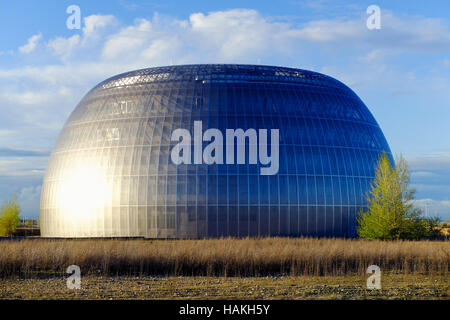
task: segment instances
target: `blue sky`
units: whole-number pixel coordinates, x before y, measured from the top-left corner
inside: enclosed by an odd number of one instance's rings
[[[85,93],[97,83],[118,73],[140,68],[163,65],[194,63],[240,63],[278,65],[307,69],[328,74],[342,81],[353,89],[369,107],[382,128],[394,154],[403,154],[409,162],[412,172],[411,184],[417,189],[416,202],[423,208],[427,202],[429,215],[437,214],[446,219],[450,216],[450,1],[333,1],[329,0],[265,1],[145,1],[123,0],[99,1],[27,1],[0,1],[0,201],[17,192],[24,215],[38,217],[40,188],[50,152],[59,132],[68,116]],[[381,30],[368,30],[366,8],[373,3],[381,8]],[[68,5],[80,6],[82,22],[80,30],[71,30],[66,27]]]

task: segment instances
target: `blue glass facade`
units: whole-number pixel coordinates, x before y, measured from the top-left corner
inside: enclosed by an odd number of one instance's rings
[[[43,236],[62,237],[110,237],[193,238],[231,236],[356,236],[356,214],[365,204],[364,194],[368,191],[379,155],[383,151],[391,154],[384,135],[368,109],[353,91],[339,81],[322,74],[290,68],[244,65],[188,65],[144,69],[119,75],[100,83],[85,96],[69,118],[54,147],[43,184],[41,203],[41,228]],[[170,138],[174,129],[183,128],[193,132],[194,121],[202,121],[204,129],[216,128],[225,133],[226,129],[279,129],[279,169],[276,175],[260,175],[260,164],[249,164],[247,152],[245,164],[174,164],[169,155],[175,143]]]

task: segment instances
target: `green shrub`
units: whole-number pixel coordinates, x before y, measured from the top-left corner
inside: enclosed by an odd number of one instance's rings
[[[10,201],[5,201],[3,205],[0,209],[0,234],[4,236],[12,236],[16,230],[20,222],[19,213],[20,215],[20,208],[17,202],[17,197],[14,195]]]
[[[419,239],[435,235],[436,227],[439,223],[438,219],[428,219],[422,217],[422,211],[414,206],[413,202],[415,190],[409,188],[410,178],[410,174],[406,160],[402,157],[398,158],[395,167],[392,165],[385,151],[380,157],[377,165],[375,177],[370,191],[366,198],[368,205],[368,211],[361,210],[357,219],[358,223],[357,231],[359,236],[363,238],[370,239],[393,240],[398,239]]]

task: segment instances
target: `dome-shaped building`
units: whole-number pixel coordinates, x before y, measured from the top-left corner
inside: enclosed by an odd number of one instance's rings
[[[291,68],[245,65],[185,65],[143,69],[119,75],[100,83],[87,94],[72,113],[59,136],[50,158],[42,189],[41,204],[41,233],[43,237],[110,237],[195,238],[229,236],[356,236],[356,212],[366,205],[364,196],[368,191],[380,153],[385,151],[391,156],[385,137],[368,109],[355,93],[342,83],[323,74]]]

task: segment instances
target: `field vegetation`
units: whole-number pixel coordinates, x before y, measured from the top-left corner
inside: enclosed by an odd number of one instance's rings
[[[223,239],[189,240],[46,240],[42,239],[15,241],[0,241],[0,276],[4,278],[64,275],[69,265],[79,265],[83,275],[136,276],[217,276],[228,277],[232,276],[245,277],[278,276],[332,276],[365,275],[368,266],[374,264],[379,266],[383,272],[397,274],[436,275],[449,277],[450,241],[376,241],[349,239],[281,238],[248,238],[244,239],[226,238]]]

